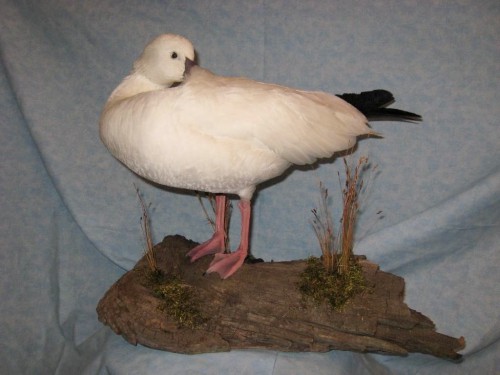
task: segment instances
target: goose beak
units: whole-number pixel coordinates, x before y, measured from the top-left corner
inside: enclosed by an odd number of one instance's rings
[[[185,60],[185,69],[184,76],[187,77],[185,76],[189,75],[191,68],[197,65],[196,62],[193,61],[187,58]]]

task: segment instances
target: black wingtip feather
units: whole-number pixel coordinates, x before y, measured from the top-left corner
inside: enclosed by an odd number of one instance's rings
[[[363,114],[370,120],[397,120],[410,121],[417,122],[422,121],[422,117],[419,115],[414,113],[393,108],[380,108]]]
[[[422,117],[417,114],[393,108],[385,108],[395,101],[393,94],[386,90],[379,89],[375,90],[362,92],[358,94],[352,93],[344,93],[346,94],[336,95],[356,108],[366,116],[370,120],[386,120],[409,121],[421,121]]]

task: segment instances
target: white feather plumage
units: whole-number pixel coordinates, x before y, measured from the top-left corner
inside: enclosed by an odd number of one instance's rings
[[[256,185],[281,174],[292,164],[308,164],[354,145],[358,135],[373,133],[367,125],[367,119],[356,109],[338,97],[320,92],[307,92],[276,85],[262,83],[242,78],[230,78],[218,76],[196,65],[190,71],[183,83],[176,87],[167,87],[145,77],[140,70],[135,70],[119,85],[110,98],[101,117],[101,137],[114,156],[139,175],[164,185],[216,193],[235,193],[248,200]],[[161,48],[170,40],[164,36],[149,45]],[[188,43],[184,54],[193,56]],[[143,67],[142,56],[135,65]],[[168,66],[171,58],[162,63]],[[169,80],[166,84],[170,85],[175,81]]]

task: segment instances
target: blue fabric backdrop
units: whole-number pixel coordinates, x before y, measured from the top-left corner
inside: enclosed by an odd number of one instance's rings
[[[0,125],[1,129],[0,238],[0,372],[4,374],[152,374],[164,373],[243,374],[442,374],[499,373],[500,301],[499,297],[500,197],[499,65],[500,3],[494,0],[428,1],[395,0],[313,1],[266,0],[256,1],[95,1],[34,1],[0,0]],[[407,279],[406,303],[433,319],[441,333],[466,337],[465,362],[454,364],[416,353],[404,358],[334,351],[327,353],[283,353],[267,351],[246,351],[188,356],[131,346],[98,322],[94,307],[107,288],[141,257],[140,209],[133,184],[137,185],[152,208],[151,215],[156,242],[167,234],[181,234],[200,242],[211,233],[196,197],[158,188],[145,183],[112,158],[98,138],[98,116],[109,93],[129,71],[132,63],[152,37],[165,32],[182,34],[194,42],[201,65],[223,75],[239,75],[295,87],[340,93],[385,88],[395,93],[398,107],[422,114],[422,124],[373,123],[385,138],[362,141],[354,157],[367,155],[380,171],[372,178],[358,226],[356,252],[380,264],[382,268]],[[335,206],[339,206],[337,172],[343,168],[340,160],[315,167],[296,170],[259,188],[255,201],[252,240],[253,255],[269,260],[298,259],[320,252],[310,225],[310,210],[317,204],[319,179],[332,191]],[[235,212],[231,239],[237,244],[239,215]]]

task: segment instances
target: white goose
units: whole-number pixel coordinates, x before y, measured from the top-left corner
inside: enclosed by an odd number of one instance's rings
[[[216,229],[212,238],[191,250],[188,254],[193,261],[206,254],[216,254],[207,272],[218,272],[223,279],[229,277],[242,265],[248,253],[251,209],[251,199],[257,184],[280,175],[293,164],[308,164],[354,146],[357,136],[375,134],[368,126],[366,116],[345,100],[350,101],[368,115],[394,117],[398,119],[419,120],[419,115],[383,107],[394,100],[390,93],[380,90],[359,94],[344,94],[344,99],[322,92],[310,92],[239,78],[230,78],[218,76],[194,64],[194,49],[190,41],[178,35],[166,34],[158,37],[148,44],[139,58],[135,61],[132,72],[121,82],[108,99],[100,119],[100,135],[103,142],[115,157],[140,176],[166,186],[216,193]],[[236,194],[240,196],[241,224],[241,237],[238,249],[230,254],[223,254],[225,236],[224,221],[226,194]]]

